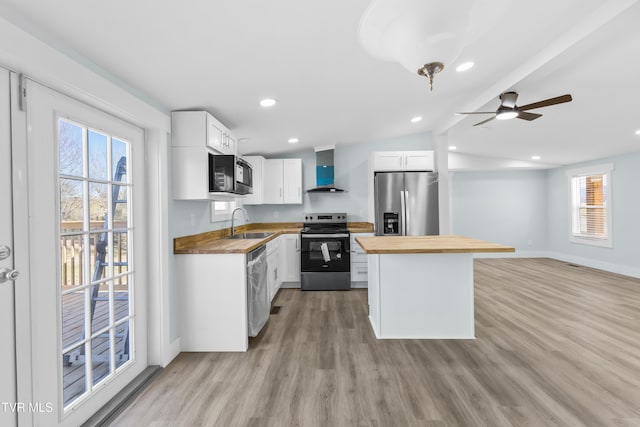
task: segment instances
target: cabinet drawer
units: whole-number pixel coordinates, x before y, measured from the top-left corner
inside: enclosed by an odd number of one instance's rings
[[[360,282],[368,280],[368,264],[365,262],[351,262],[351,282]]]
[[[351,262],[366,263],[367,261],[367,255],[358,245],[356,248],[352,247],[351,256]]]

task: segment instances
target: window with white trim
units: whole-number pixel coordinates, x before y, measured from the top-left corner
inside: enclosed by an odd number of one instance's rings
[[[604,164],[567,171],[570,189],[570,211],[571,221],[570,242],[596,246],[612,247],[611,171],[613,170],[613,164]]]

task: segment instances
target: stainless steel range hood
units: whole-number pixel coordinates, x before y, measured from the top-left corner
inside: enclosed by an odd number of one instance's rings
[[[344,192],[344,190],[335,187],[334,182],[334,146],[327,147],[319,147],[315,148],[316,156],[316,187],[306,191],[308,192]]]

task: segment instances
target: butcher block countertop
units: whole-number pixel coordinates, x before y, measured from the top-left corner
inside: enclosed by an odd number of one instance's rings
[[[446,236],[386,236],[364,237],[357,237],[356,240],[367,254],[405,254],[418,253],[422,254],[435,253],[458,253],[501,252],[515,252],[515,248],[486,241],[459,236]]]
[[[248,232],[267,232],[274,233],[265,238],[259,239],[227,239],[226,237],[230,236],[230,228],[212,231],[189,236],[180,237],[174,239],[174,254],[240,254],[247,253],[259,247],[283,234],[295,234],[299,233],[303,225],[302,223],[293,222],[291,223],[254,223],[236,227],[236,234]],[[347,223],[349,230],[353,233],[373,232],[373,224],[364,222]]]

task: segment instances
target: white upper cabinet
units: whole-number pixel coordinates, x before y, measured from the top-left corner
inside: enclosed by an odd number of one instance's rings
[[[205,111],[177,111],[172,113],[172,145],[175,147],[207,147],[213,150],[218,154],[236,154],[236,143],[235,139],[229,130],[225,126],[209,113]]]
[[[373,171],[430,171],[434,170],[434,155],[433,151],[391,151],[387,152],[373,152]]]
[[[265,169],[264,165],[266,160],[263,156],[245,156],[242,158],[252,166],[253,185],[252,187],[253,193],[246,195],[243,199],[243,205],[260,205],[264,203],[264,179]]]
[[[302,159],[264,159],[264,179],[262,187],[263,191],[263,204],[302,204]]]
[[[283,159],[283,171],[284,169],[283,177],[284,181],[283,186],[284,187],[283,194],[283,204],[302,204],[302,163],[301,159]]]

